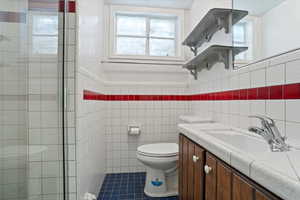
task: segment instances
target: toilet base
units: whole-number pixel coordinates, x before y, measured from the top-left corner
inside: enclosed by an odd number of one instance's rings
[[[156,198],[165,197],[169,197],[176,196],[178,195],[178,191],[177,190],[171,191],[167,191],[167,192],[163,194],[149,193],[145,190],[144,191],[144,192],[147,196],[152,197],[158,197]]]
[[[147,167],[146,180],[144,192],[147,196],[154,197],[164,197],[177,196],[178,194],[178,182],[177,178],[178,174],[177,168],[171,172],[167,173],[165,171],[151,168]]]

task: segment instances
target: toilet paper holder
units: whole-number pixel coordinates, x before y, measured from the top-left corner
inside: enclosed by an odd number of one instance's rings
[[[140,126],[134,125],[129,125],[128,128],[128,135],[135,135],[133,136],[137,135],[140,135],[141,133]]]

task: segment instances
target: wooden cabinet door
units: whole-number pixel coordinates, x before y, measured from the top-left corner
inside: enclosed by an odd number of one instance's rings
[[[189,140],[185,137],[183,137],[182,142],[182,181],[182,199],[180,200],[189,200],[188,197],[188,152]]]
[[[232,186],[233,190],[232,188],[233,193],[232,200],[254,200],[254,188],[249,184],[242,178],[239,175],[233,174]]]
[[[217,192],[217,170],[216,172],[217,166],[217,161],[215,157],[208,153],[206,153],[206,163],[205,167],[209,167],[210,169],[210,171],[209,172],[205,172],[205,200],[216,200]]]
[[[231,200],[232,196],[232,185],[231,187],[232,179],[232,173],[231,169],[226,166],[220,162],[217,162],[217,200]]]
[[[270,192],[257,185],[252,181],[225,164],[220,160],[200,147],[183,135],[179,135],[179,199],[182,200],[251,200],[282,200],[274,195]]]
[[[188,172],[188,190],[187,194],[188,200],[193,200],[194,198],[194,166],[193,158],[194,154],[195,144],[191,141],[189,141],[188,144],[188,166],[187,164]]]
[[[182,200],[183,198],[182,189],[183,185],[182,181],[183,175],[183,161],[182,163],[183,157],[182,159],[183,153],[183,140],[184,136],[180,134],[179,137],[179,161],[178,166],[179,170],[178,177],[179,178],[178,181],[178,186],[179,200]]]
[[[179,141],[179,196],[180,200],[203,200],[204,196],[204,175],[203,166],[204,168],[205,151],[193,142],[180,134]]]
[[[194,155],[197,159],[196,160],[194,163],[194,200],[204,200],[204,162],[205,150],[200,147],[196,145],[195,146],[194,151]]]
[[[255,192],[255,200],[283,200],[281,199],[278,197],[277,197],[269,192],[263,189],[258,190],[258,188]]]
[[[256,191],[255,194],[255,200],[272,200],[269,198],[261,192],[260,191]]]

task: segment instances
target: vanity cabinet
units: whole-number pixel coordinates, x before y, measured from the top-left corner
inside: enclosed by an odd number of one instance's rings
[[[183,135],[179,135],[179,196],[180,200],[281,200],[277,197],[237,171],[197,144]]]
[[[179,191],[180,199],[185,200],[190,200],[203,199],[204,195],[204,183],[202,177],[204,177],[204,173],[203,169],[204,165],[205,150],[200,147],[185,137],[180,134],[179,153],[179,169],[180,167],[179,174],[180,172],[179,179],[180,184]]]
[[[206,153],[206,163],[204,167],[205,175],[204,179],[205,185],[205,199],[208,200],[215,200],[219,199],[226,200],[231,200],[232,198],[231,191],[232,173],[231,169],[226,166],[211,154],[207,152]]]

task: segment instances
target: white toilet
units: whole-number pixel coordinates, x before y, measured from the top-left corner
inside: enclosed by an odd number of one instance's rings
[[[147,196],[154,197],[165,197],[174,196],[178,195],[178,173],[177,169],[178,155],[179,147],[178,149],[178,144],[174,143],[158,143],[154,144],[150,144],[139,146],[137,150],[137,159],[143,163],[147,167],[146,177],[146,181],[144,191]]]

